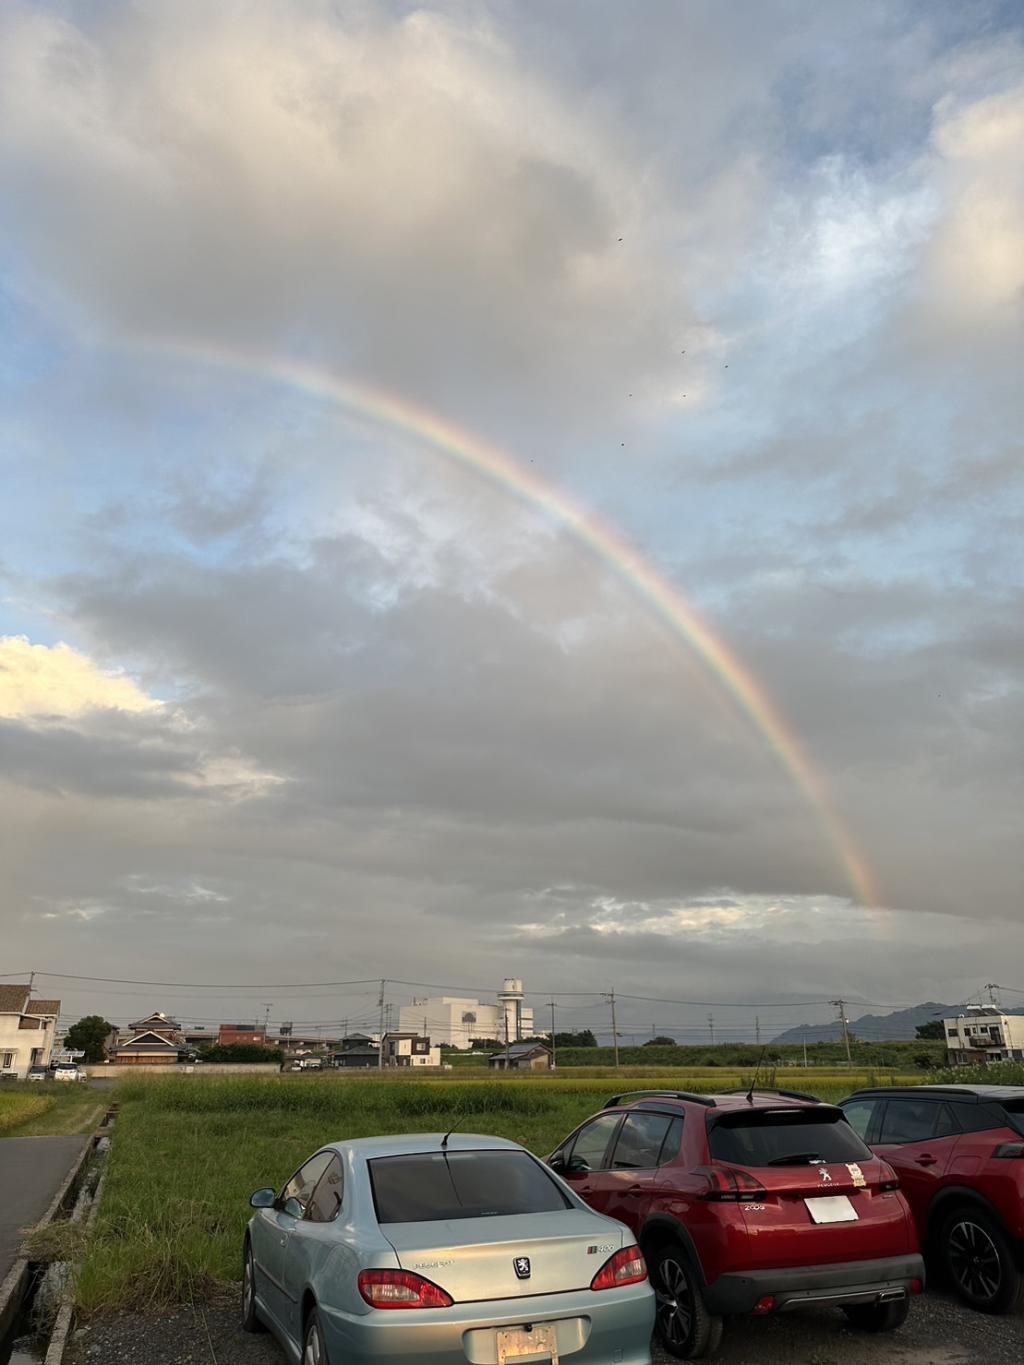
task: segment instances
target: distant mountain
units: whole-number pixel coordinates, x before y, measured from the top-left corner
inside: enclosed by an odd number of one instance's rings
[[[955,1015],[963,1006],[944,1005],[936,1002],[928,1002],[886,1015],[867,1014],[849,1021],[849,1029],[856,1038],[865,1041],[914,1040],[917,1026],[941,1017]],[[842,1041],[841,1023],[837,1020],[833,1023],[793,1027],[774,1038],[772,1042],[784,1044]]]

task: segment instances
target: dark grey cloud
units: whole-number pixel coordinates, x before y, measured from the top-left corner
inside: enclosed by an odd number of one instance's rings
[[[10,447],[19,451],[4,540],[9,602],[48,641],[63,633],[103,666],[124,665],[161,707],[125,714],[97,707],[13,714],[0,724],[0,818],[6,866],[0,913],[32,961],[152,978],[262,980],[388,976],[480,985],[513,971],[539,987],[747,1000],[857,993],[883,1003],[966,994],[1018,948],[1022,703],[1019,334],[1019,33],[1000,7],[780,4],[583,6],[523,11],[280,6],[5,9],[0,67],[1,258],[12,294],[51,343],[19,355]],[[626,529],[712,619],[786,715],[879,881],[883,910],[860,909],[820,816],[726,690],[634,591],[549,519],[415,445],[341,418],[320,401],[186,358],[224,348],[296,358],[385,386],[491,434]],[[358,994],[275,1001],[283,1017],[365,1010]],[[102,1006],[124,1018],[135,1007],[112,988]],[[202,999],[159,1001],[195,1016]]]

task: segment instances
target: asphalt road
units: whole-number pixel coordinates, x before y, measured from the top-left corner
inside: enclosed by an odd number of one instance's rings
[[[4,1279],[16,1259],[25,1229],[35,1224],[46,1211],[64,1179],[89,1139],[84,1136],[41,1136],[0,1138],[0,1282]]]
[[[913,1304],[907,1323],[895,1333],[872,1336],[851,1331],[840,1311],[824,1310],[767,1319],[734,1320],[727,1324],[722,1349],[709,1365],[1019,1365],[1024,1358],[1024,1316],[993,1318],[971,1312],[951,1297],[931,1291]],[[196,1304],[155,1315],[121,1314],[98,1317],[77,1331],[68,1365],[192,1365],[216,1361],[218,1365],[284,1365],[284,1354],[269,1337],[247,1337],[238,1326],[238,1288],[226,1293],[216,1292]],[[655,1365],[676,1365],[674,1359],[656,1350]]]

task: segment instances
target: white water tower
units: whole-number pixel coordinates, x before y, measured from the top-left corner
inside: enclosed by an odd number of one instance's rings
[[[499,1008],[503,1013],[503,1030],[507,1022],[507,1036],[510,1042],[520,1041],[523,1036],[523,1003],[524,993],[522,979],[506,978],[499,996]],[[499,1041],[504,1041],[504,1031]]]

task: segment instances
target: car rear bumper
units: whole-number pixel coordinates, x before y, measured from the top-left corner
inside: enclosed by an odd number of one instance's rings
[[[372,1311],[356,1315],[321,1307],[320,1311],[330,1359],[344,1361],[346,1365],[380,1365],[403,1358],[420,1365],[495,1365],[497,1358],[496,1329],[526,1325],[556,1324],[559,1357],[571,1355],[578,1365],[651,1365],[650,1343],[656,1298],[648,1282],[599,1293],[585,1290],[507,1300],[457,1304],[450,1308],[415,1311]],[[523,1365],[532,1358],[522,1357]]]
[[[724,1274],[704,1291],[708,1311],[716,1316],[750,1313],[761,1299],[770,1296],[775,1300],[773,1311],[786,1311],[805,1306],[816,1306],[868,1304],[898,1298],[911,1292],[912,1281],[917,1280],[923,1287],[925,1276],[924,1261],[919,1254],[861,1262],[757,1271],[741,1274]]]

